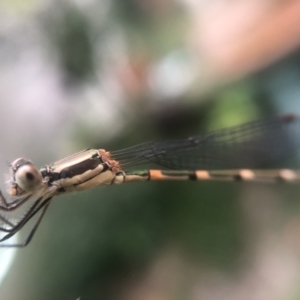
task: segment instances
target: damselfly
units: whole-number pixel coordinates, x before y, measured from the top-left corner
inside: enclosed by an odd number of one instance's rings
[[[0,192],[0,230],[4,234],[0,240],[0,246],[7,246],[22,247],[27,245],[31,240],[43,217],[53,197],[75,191],[82,191],[100,185],[120,184],[129,182],[163,180],[225,180],[270,182],[283,181],[300,181],[300,171],[288,169],[273,169],[277,163],[288,158],[299,149],[299,140],[297,136],[300,132],[300,117],[292,115],[287,115],[252,122],[185,139],[162,142],[151,142],[116,151],[88,149],[39,169],[35,167],[31,161],[25,158],[16,159],[10,166],[10,178],[8,182],[8,191],[13,199],[9,200]],[[40,214],[24,242],[19,244],[7,244],[2,242],[11,237],[24,227],[27,222],[38,213]],[[146,169],[130,170],[133,166],[137,166],[143,164],[155,164],[161,166],[160,170],[150,168]]]

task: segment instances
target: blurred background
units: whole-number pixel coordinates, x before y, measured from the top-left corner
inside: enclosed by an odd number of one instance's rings
[[[0,0],[0,172],[7,174],[7,163],[21,156],[31,158],[36,165],[42,166],[86,148],[120,149],[151,140],[161,140],[184,137],[273,115],[300,112],[300,2],[271,0],[212,1],[196,0],[67,0],[63,1],[37,0]],[[300,203],[298,197],[300,187],[296,185],[212,182],[148,182],[117,186],[110,186],[55,198],[32,242],[22,250],[0,249],[0,300],[70,299],[171,300],[191,300],[236,299],[255,300],[276,299],[294,300],[300,298]],[[18,237],[21,242],[27,234],[22,232]],[[4,174],[0,186],[5,191]]]

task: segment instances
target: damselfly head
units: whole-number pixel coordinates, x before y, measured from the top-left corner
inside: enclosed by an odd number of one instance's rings
[[[12,195],[19,195],[25,192],[31,192],[37,190],[41,185],[42,181],[42,177],[41,173],[38,168],[34,166],[30,160],[23,158],[18,158],[10,165],[11,177],[9,192]]]

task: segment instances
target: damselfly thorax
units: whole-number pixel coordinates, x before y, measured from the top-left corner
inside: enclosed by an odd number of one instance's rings
[[[272,182],[300,182],[300,171],[288,169],[273,169],[279,162],[292,156],[300,148],[298,136],[300,132],[300,117],[292,115],[285,116],[256,121],[210,133],[179,140],[162,142],[151,142],[116,151],[107,151],[103,149],[88,149],[38,169],[31,161],[25,158],[16,159],[10,166],[10,178],[8,182],[8,192],[13,199],[8,201],[0,191],[0,230],[6,234],[0,239],[0,246],[10,246],[23,247],[29,243],[40,223],[53,197],[66,193],[86,190],[97,186],[118,184],[141,181],[172,180],[182,181],[187,180],[199,181],[212,180]],[[1,243],[11,237],[24,227],[27,222],[38,213],[40,214],[30,233],[22,244],[9,244]],[[161,169],[144,168],[136,170],[133,166],[157,164]],[[20,212],[20,216],[16,219],[15,214]]]

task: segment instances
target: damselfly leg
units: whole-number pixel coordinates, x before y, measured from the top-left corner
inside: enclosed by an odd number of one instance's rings
[[[8,244],[2,243],[4,244],[0,244],[0,247],[19,247],[19,248],[27,246],[33,237],[41,221],[44,216],[46,211],[50,204],[50,202],[52,198],[47,198],[49,199],[44,200],[40,206],[25,219],[22,220],[18,225],[19,226],[15,226],[13,231],[7,234],[3,237],[0,239],[0,243],[10,238],[18,232],[34,215],[42,209],[42,211],[36,222],[33,226],[31,230],[26,238],[22,243]]]

